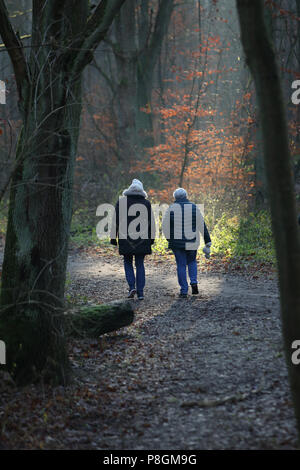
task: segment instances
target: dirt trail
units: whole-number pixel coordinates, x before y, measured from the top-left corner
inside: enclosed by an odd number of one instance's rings
[[[102,387],[110,392],[109,399],[88,423],[100,431],[85,447],[108,449],[242,449],[296,448],[296,430],[289,392],[281,338],[278,291],[275,281],[270,279],[252,279],[237,275],[205,273],[205,266],[199,276],[200,295],[182,299],[177,299],[178,291],[174,262],[159,262],[147,257],[146,266],[147,283],[144,301],[135,300],[136,318],[132,325],[114,334],[106,335],[100,359],[96,355],[86,359],[83,371],[79,365],[79,359],[74,356],[74,365],[79,371],[78,379],[93,388]],[[121,258],[113,257],[72,255],[69,259],[69,296],[79,296],[78,301],[103,302],[123,298],[127,290]],[[78,415],[78,440],[82,436],[80,425],[83,417]]]
[[[47,388],[39,386],[17,390],[4,388],[0,396],[0,415],[3,421],[3,444],[9,448],[77,449],[149,449],[174,450],[221,449],[297,449],[295,421],[290,397],[281,336],[278,292],[275,280],[207,271],[205,260],[201,260],[199,267],[200,295],[179,299],[174,258],[146,257],[146,280],[145,301],[134,300],[135,318],[133,324],[117,332],[105,335],[100,341],[72,340],[69,347],[75,382],[67,387]],[[121,257],[98,254],[85,255],[73,252],[69,256],[66,296],[69,301],[82,304],[103,302],[125,298],[127,289]]]

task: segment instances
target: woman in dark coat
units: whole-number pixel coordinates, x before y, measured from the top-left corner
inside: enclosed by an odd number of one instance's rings
[[[133,298],[137,293],[138,299],[142,300],[144,296],[145,277],[144,260],[145,256],[152,253],[151,247],[154,242],[155,236],[155,222],[150,202],[146,199],[147,195],[143,188],[143,184],[138,180],[134,179],[130,187],[123,192],[123,197],[120,197],[116,205],[111,235],[111,243],[114,245],[119,245],[119,253],[124,256],[124,266],[126,279],[128,283],[129,289],[128,298]],[[136,275],[133,266],[133,257],[135,257]]]

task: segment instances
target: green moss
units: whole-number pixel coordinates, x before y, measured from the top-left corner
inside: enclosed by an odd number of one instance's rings
[[[275,263],[275,252],[272,234],[270,215],[265,211],[261,211],[257,213],[250,213],[245,217],[232,216],[230,213],[224,213],[215,226],[211,234],[213,244],[212,247],[212,253],[220,255],[228,256],[229,258],[237,256],[242,257],[247,257],[251,256],[258,261],[265,262]]]
[[[156,239],[152,249],[153,252],[159,254],[166,254],[168,250],[168,242],[165,238],[161,237]]]

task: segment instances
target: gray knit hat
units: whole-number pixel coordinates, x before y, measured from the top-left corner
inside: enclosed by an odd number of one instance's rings
[[[174,192],[173,195],[176,200],[183,199],[187,198],[187,193],[185,189],[181,188],[177,188]]]
[[[147,197],[147,193],[145,192],[143,188],[143,184],[140,180],[136,179],[133,179],[131,185],[127,189],[123,191],[123,196],[137,195],[141,195],[145,197],[146,198]]]

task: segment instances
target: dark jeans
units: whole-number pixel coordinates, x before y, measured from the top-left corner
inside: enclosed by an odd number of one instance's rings
[[[129,290],[136,289],[138,295],[143,295],[143,292],[145,284],[145,278],[144,259],[145,255],[124,255],[124,266],[126,279],[129,286]],[[135,256],[136,276],[135,275],[133,265],[133,256]]]
[[[178,281],[181,288],[181,293],[187,295],[188,291],[187,274],[186,269],[187,267],[191,284],[197,284],[197,263],[196,259],[197,251],[193,250],[177,249],[173,250],[176,260]]]

